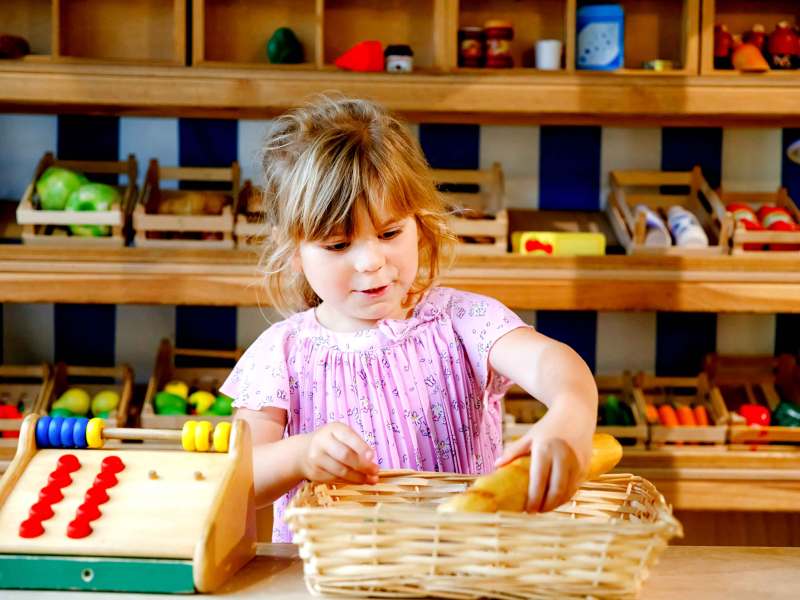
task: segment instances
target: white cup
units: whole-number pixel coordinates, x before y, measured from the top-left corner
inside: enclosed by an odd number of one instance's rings
[[[537,69],[542,70],[560,70],[561,66],[562,41],[554,39],[544,39],[536,42],[535,51],[535,64]]]

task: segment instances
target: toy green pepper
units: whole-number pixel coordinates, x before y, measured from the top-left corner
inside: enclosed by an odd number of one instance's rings
[[[773,414],[773,422],[775,425],[789,427],[800,427],[800,405],[792,402],[785,401],[781,401]]]
[[[187,403],[186,399],[171,393],[162,391],[156,394],[154,401],[156,413],[162,415],[180,415],[187,414]]]
[[[603,406],[603,420],[605,425],[614,426],[632,426],[634,422],[629,408],[625,403],[621,402],[618,396],[612,394],[608,395]]]

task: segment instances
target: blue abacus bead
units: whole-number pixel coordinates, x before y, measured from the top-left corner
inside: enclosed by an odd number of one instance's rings
[[[84,417],[77,417],[73,427],[73,444],[75,448],[87,448],[88,446],[86,435],[86,430],[88,422],[88,418]]]
[[[48,435],[51,417],[47,416],[40,416],[37,420],[35,433],[36,435],[36,443],[38,448],[49,448],[50,446]]]
[[[50,425],[48,431],[48,439],[51,448],[59,448],[61,443],[61,431],[64,418],[59,416],[51,419]]]
[[[63,448],[74,448],[73,433],[75,417],[66,417],[62,423],[60,435],[60,446]]]

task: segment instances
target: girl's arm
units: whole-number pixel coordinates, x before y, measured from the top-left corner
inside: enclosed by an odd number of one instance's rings
[[[237,409],[235,418],[247,422],[251,429],[253,448],[253,473],[256,506],[260,508],[270,504],[305,479],[316,481],[346,480],[357,483],[376,483],[378,466],[373,461],[372,449],[351,429],[342,423],[331,423],[317,430],[312,434],[299,434],[284,438],[287,416],[285,410],[272,407],[266,407],[259,410]]]
[[[576,352],[566,345],[528,328],[518,328],[499,338],[490,351],[489,362],[493,370],[518,384],[530,394],[548,406],[547,414],[522,437],[506,447],[502,456],[497,462],[498,466],[526,453],[531,453],[531,473],[528,502],[528,511],[549,511],[569,500],[581,482],[589,464],[592,438],[596,425],[598,394],[593,376],[587,365]]]

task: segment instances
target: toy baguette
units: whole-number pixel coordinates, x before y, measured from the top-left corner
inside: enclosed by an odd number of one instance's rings
[[[438,512],[493,512],[502,511],[523,512],[526,503],[529,483],[530,456],[524,456],[507,464],[490,474],[477,478],[469,489],[452,497],[438,506]],[[587,480],[592,480],[609,471],[618,463],[622,456],[622,447],[613,436],[606,434],[594,434],[593,445]]]

